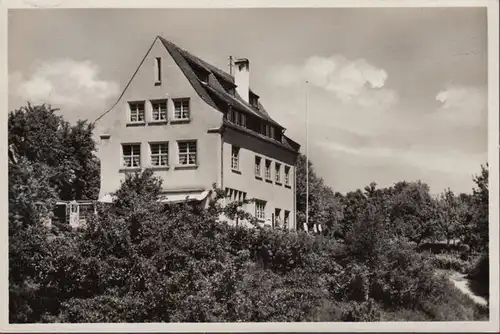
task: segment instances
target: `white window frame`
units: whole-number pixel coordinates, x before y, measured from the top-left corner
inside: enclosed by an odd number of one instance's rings
[[[183,166],[196,166],[198,163],[198,149],[197,140],[180,140],[182,141],[177,141],[177,153],[178,151],[177,157],[177,161],[178,165]],[[181,152],[181,145],[185,145],[183,144],[187,145],[186,148],[186,152]],[[185,158],[186,163],[182,163],[181,155],[184,156],[185,154],[186,160]],[[191,157],[194,156],[194,163],[190,163],[190,156]],[[194,149],[193,151],[191,145],[194,144]]]
[[[188,98],[179,98],[177,99],[173,99],[174,110],[173,111],[173,119],[176,120],[189,120],[191,116],[190,99]],[[179,118],[178,116],[177,105],[180,104]],[[185,103],[187,103],[187,110],[183,109],[185,108]]]
[[[157,122],[165,121],[167,120],[168,104],[167,100],[152,100],[151,103],[152,111],[151,116],[153,121],[159,121]],[[155,119],[155,113],[157,113],[157,117]],[[162,106],[164,106],[164,109],[162,109]],[[159,106],[159,109],[155,108]]]
[[[262,168],[261,170],[262,164],[262,157],[256,155],[255,157],[254,164],[254,172],[256,177],[262,177]],[[258,164],[257,162],[258,160]]]
[[[124,143],[120,146],[122,146],[121,151],[121,167],[124,168],[128,168],[132,169],[137,168],[141,168],[141,144],[139,143]],[[125,147],[131,147],[131,151],[130,155],[125,155]],[[127,165],[126,160],[127,158],[130,159],[130,166]],[[133,160],[138,161],[138,165],[134,166],[133,162],[135,161]],[[135,152],[134,147],[138,147],[138,152]]]
[[[265,161],[265,179],[271,181],[272,181],[272,161],[267,159]]]
[[[145,113],[146,105],[145,101],[136,101],[132,102],[128,102],[129,113],[128,122],[131,123],[144,123],[145,121]],[[141,113],[138,105],[142,105],[142,115]],[[134,114],[137,120],[133,120],[133,119]],[[142,116],[142,120],[140,120],[140,116]],[[135,107],[137,108],[133,108],[133,106]]]
[[[167,142],[151,142],[150,144],[149,142],[150,154],[150,163],[152,167],[165,167],[169,166],[169,143]],[[158,148],[158,153],[153,153],[153,145],[159,145]],[[155,165],[153,162],[153,158],[158,158],[158,164]],[[163,159],[161,158],[166,158],[166,162],[162,163]],[[161,145],[164,145],[163,150]]]
[[[240,147],[235,146],[233,145],[231,149],[231,169],[239,171],[240,153]]]
[[[265,212],[266,202],[261,200],[256,200],[255,203],[255,217],[259,220],[265,220]]]

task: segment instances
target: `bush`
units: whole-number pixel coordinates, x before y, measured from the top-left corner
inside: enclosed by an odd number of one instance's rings
[[[489,253],[484,253],[469,271],[468,273],[468,277],[470,280],[470,286],[472,291],[481,296],[487,299],[489,298]]]
[[[435,268],[439,269],[448,270],[452,270],[457,271],[461,273],[466,273],[470,265],[470,263],[461,259],[453,254],[437,254],[432,257],[432,262]]]
[[[341,319],[342,321],[351,322],[375,322],[381,320],[381,312],[378,305],[375,303],[373,299],[369,300],[361,303],[351,302],[346,305],[342,310]]]

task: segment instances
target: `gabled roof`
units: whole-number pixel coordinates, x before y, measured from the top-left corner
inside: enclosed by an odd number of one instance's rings
[[[213,106],[213,100],[207,99],[206,94],[214,94],[233,107],[240,111],[254,115],[280,128],[284,128],[279,123],[272,119],[263,107],[261,103],[256,107],[248,103],[244,100],[236,93],[233,95],[226,91],[223,87],[229,85],[235,88],[234,77],[222,70],[208,63],[160,36],[157,36],[161,41],[198,93],[206,102]],[[193,66],[197,66],[213,76],[212,77],[218,84],[205,83],[198,78],[193,70]],[[203,91],[200,90],[200,84],[202,87]],[[257,95],[252,90],[252,94]]]
[[[116,102],[113,106],[98,117],[94,122],[98,121],[115,107],[122,97],[149,53],[157,39],[159,39],[188,80],[199,96],[208,104],[215,109],[222,111],[221,104],[226,105],[246,114],[255,116],[277,127],[278,132],[285,131],[284,127],[274,120],[271,117],[260,102],[255,106],[250,104],[243,99],[236,91],[232,92],[227,91],[236,87],[234,77],[226,72],[208,63],[160,36],[157,36],[135,72],[132,76]],[[244,132],[249,132],[262,139],[286,148],[294,152],[298,152],[300,145],[283,134],[281,142],[275,140],[241,127],[235,126],[236,130],[240,130]],[[206,74],[207,80],[201,80],[197,74],[200,70]],[[249,93],[258,96],[251,88]]]

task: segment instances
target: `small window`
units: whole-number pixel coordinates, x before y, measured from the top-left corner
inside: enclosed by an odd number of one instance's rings
[[[234,115],[234,123],[237,125],[239,125],[240,121],[240,114],[239,112],[235,112]]]
[[[177,99],[175,100],[174,101],[174,119],[179,120],[188,120],[190,117],[189,99]]]
[[[242,127],[246,127],[246,115],[242,114],[240,116],[240,124]]]
[[[285,167],[285,185],[290,186],[290,167],[286,166]]]
[[[277,208],[275,210],[274,217],[275,221],[274,222],[274,226],[277,227],[281,227],[282,224],[281,219],[281,209]]]
[[[129,121],[132,122],[144,122],[145,118],[144,119],[145,111],[145,103],[143,102],[131,102],[133,103],[129,103],[130,112],[130,116]]]
[[[275,128],[274,126],[270,126],[270,137],[273,139],[277,138],[275,136]]]
[[[261,164],[262,158],[258,156],[255,156],[255,176],[257,177],[261,177]]]
[[[155,60],[155,67],[154,71],[155,75],[155,84],[157,85],[161,84],[161,69],[162,71],[161,64],[161,59],[160,57],[156,57]]]
[[[152,117],[153,121],[165,121],[167,118],[167,101],[155,101],[153,102],[152,103]]]
[[[266,180],[272,180],[271,173],[271,162],[270,160],[266,160],[265,163],[265,176]]]
[[[233,122],[234,122],[234,112],[233,110],[229,110],[228,115],[228,121]]]
[[[168,142],[163,142],[165,143],[152,143],[150,144],[151,156],[151,165],[154,166],[168,166]]]
[[[240,148],[238,147],[233,146],[232,148],[231,159],[231,168],[234,170],[239,170],[239,158]]]
[[[255,202],[255,217],[260,220],[264,220],[265,218],[265,209],[266,203],[265,201],[257,200]]]
[[[277,163],[275,163],[275,182],[277,183],[281,183],[281,164]]]
[[[286,210],[284,212],[284,225],[285,227],[289,227],[290,211]]]
[[[140,144],[123,144],[122,147],[122,167],[129,168],[140,167]]]
[[[197,163],[197,145],[196,141],[184,141],[182,142],[178,142],[179,155],[178,160],[179,158],[179,164],[182,165],[196,165]]]

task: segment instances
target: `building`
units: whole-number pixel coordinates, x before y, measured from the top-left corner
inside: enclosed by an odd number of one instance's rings
[[[101,178],[100,201],[109,201],[127,173],[150,168],[163,179],[165,201],[180,201],[186,199],[205,201],[214,184],[226,191],[227,200],[256,198],[257,202],[245,206],[245,210],[253,214],[262,221],[295,229],[295,164],[300,146],[284,134],[285,129],[270,117],[260,102],[257,94],[250,89],[250,65],[247,59],[235,60],[229,74],[209,64],[165,39],[157,36],[115,106],[98,119],[99,128],[106,129],[100,134],[99,155],[101,162]]]

